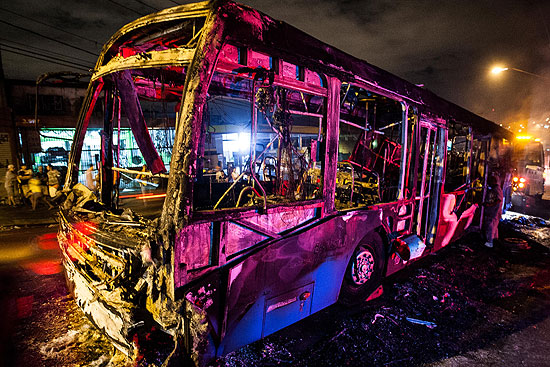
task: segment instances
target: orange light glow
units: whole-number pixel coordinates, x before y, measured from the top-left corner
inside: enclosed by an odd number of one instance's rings
[[[496,66],[491,69],[491,73],[496,74],[498,74],[504,71],[506,71],[510,69],[507,67]]]
[[[89,235],[95,233],[97,225],[96,224],[92,222],[87,221],[85,222],[80,222],[73,224],[73,226],[76,230],[84,235]]]
[[[48,233],[38,237],[38,245],[41,249],[46,250],[53,250],[58,248],[58,244],[57,240],[56,233]]]
[[[532,138],[532,136],[524,135],[520,135],[516,136],[516,139],[519,140],[531,140]]]
[[[518,180],[522,183],[526,182],[526,179],[522,177],[523,178],[521,178]]]
[[[520,183],[518,186],[520,187],[518,188],[524,188],[525,184],[524,183]]]
[[[141,199],[145,200],[146,199],[150,199],[161,198],[166,196],[166,194],[157,194],[155,195],[147,195],[137,196],[136,199]]]
[[[514,177],[513,180],[513,182],[518,182],[519,180],[519,178],[518,177]]]
[[[57,232],[50,232],[52,233],[47,233],[40,236],[41,239],[48,240],[53,239],[57,240]]]
[[[139,196],[143,196],[143,194],[133,194],[129,195],[122,195],[118,198],[122,199],[135,198]],[[147,195],[151,195],[149,194],[144,194]]]
[[[32,263],[26,264],[25,267],[33,272],[38,275],[51,275],[59,273],[62,271],[61,265],[59,260],[43,260]]]
[[[164,197],[167,195],[165,194],[132,194],[128,195],[122,195],[121,194],[120,199],[129,199],[131,198],[142,199],[145,197],[150,197],[148,196],[155,197]]]

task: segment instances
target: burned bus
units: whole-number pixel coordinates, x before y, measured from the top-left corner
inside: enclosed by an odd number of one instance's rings
[[[380,294],[381,279],[442,248],[467,230],[481,225],[484,186],[492,161],[512,135],[506,130],[389,73],[330,46],[285,23],[232,1],[213,1],[178,6],[139,19],[122,28],[106,43],[96,64],[80,116],[70,155],[70,167],[64,187],[65,200],[61,206],[59,239],[68,286],[82,309],[122,352],[134,356],[143,335],[155,329],[159,339],[166,338],[169,358],[183,357],[199,365],[277,331],[339,301],[352,306]],[[86,187],[89,167],[81,161],[83,143],[92,131],[98,139],[98,187]],[[126,132],[130,131],[144,165],[120,156]],[[151,189],[132,195],[121,189],[121,181],[129,178]]]

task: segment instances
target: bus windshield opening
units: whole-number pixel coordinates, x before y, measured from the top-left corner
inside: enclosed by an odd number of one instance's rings
[[[112,73],[96,81],[94,91],[94,98],[86,115],[84,137],[81,147],[78,181],[94,192],[101,200],[121,209],[129,208],[147,217],[152,217],[160,214],[165,194],[175,133],[177,114],[180,106],[185,75],[185,67],[172,67],[129,70]]]

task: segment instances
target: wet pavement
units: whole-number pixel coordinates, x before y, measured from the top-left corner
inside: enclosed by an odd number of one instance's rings
[[[37,226],[43,226],[57,223],[56,222],[57,212],[55,209],[49,209],[43,205],[39,205],[34,211],[29,205],[23,205],[12,207],[4,205],[0,205],[0,231],[11,229],[14,227]]]
[[[483,248],[475,235],[449,246],[439,253],[424,259],[384,282],[384,294],[379,298],[352,309],[334,305],[279,332],[218,359],[211,366],[450,366],[507,365],[550,366],[547,353],[550,348],[550,231],[547,222],[512,214],[501,225],[501,238],[523,238],[528,241],[501,242],[492,250]],[[6,316],[1,323],[3,354],[6,365],[29,366],[128,366],[133,364],[118,353],[85,317],[67,294],[55,237],[56,227],[52,226],[3,230],[0,234],[1,311]]]
[[[550,218],[550,185],[546,185],[545,187],[543,196],[540,198],[525,196],[520,195],[512,197],[512,202],[515,203],[512,208],[513,211],[526,214],[540,217],[549,220]]]
[[[27,366],[31,367],[54,366],[103,366],[111,357],[112,348],[105,338],[92,326],[80,311],[72,298],[68,296],[61,265],[61,255],[56,238],[57,225],[31,227],[0,231],[0,312],[3,316],[0,320],[0,366]]]

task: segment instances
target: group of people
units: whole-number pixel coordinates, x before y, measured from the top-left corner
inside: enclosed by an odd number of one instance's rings
[[[235,167],[231,166],[232,165],[228,166],[228,169],[229,175],[226,175],[223,169],[219,166],[220,165],[216,166],[213,172],[215,175],[216,182],[233,182],[238,180],[239,176],[240,176]]]
[[[15,166],[11,164],[7,167],[4,184],[7,194],[7,204],[14,207],[20,203],[24,204],[28,202],[32,205],[32,209],[35,210],[40,200],[50,208],[53,208],[49,200],[55,196],[60,186],[60,172],[52,166],[48,165],[45,172],[43,166],[38,166],[36,173],[25,165],[21,165],[20,169],[16,171]]]

